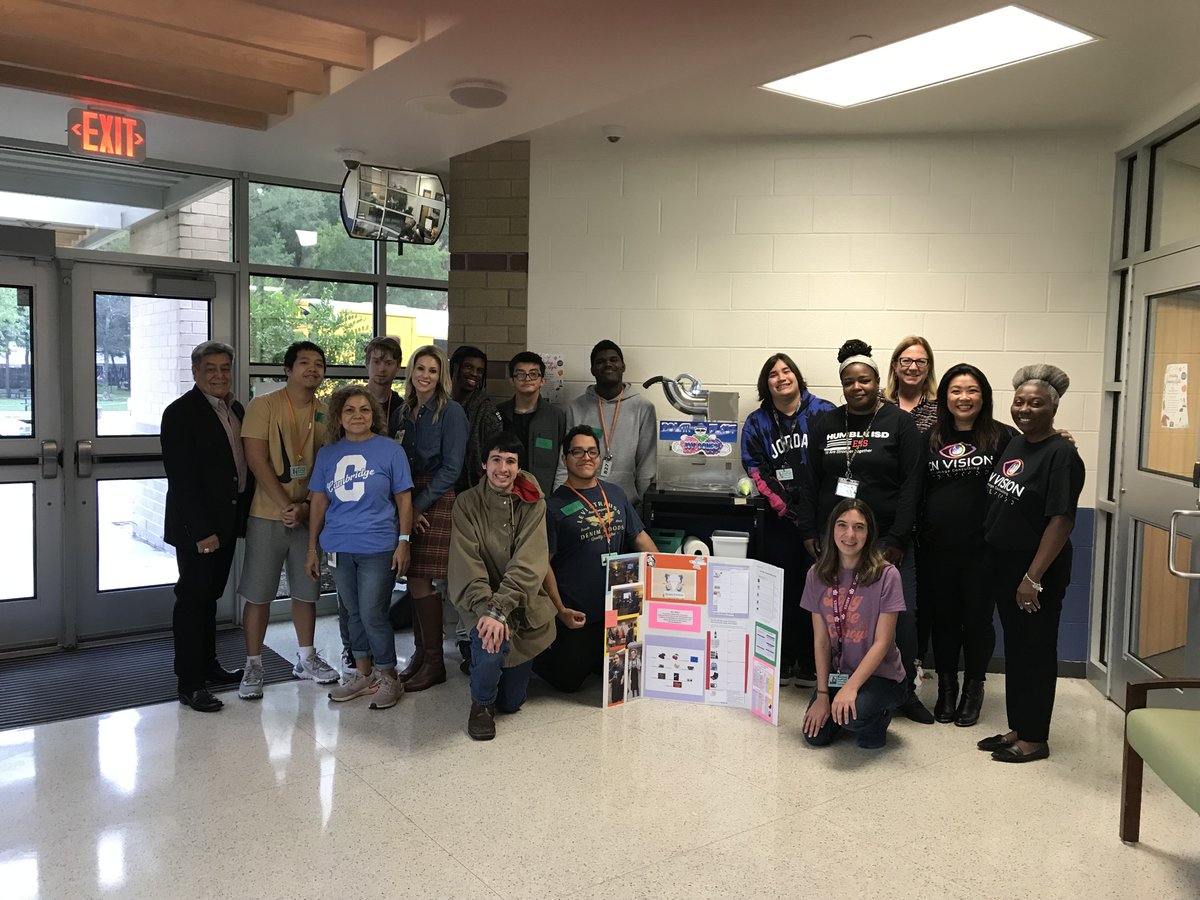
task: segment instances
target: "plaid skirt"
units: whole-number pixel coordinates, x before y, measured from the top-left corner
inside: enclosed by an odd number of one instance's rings
[[[423,513],[429,523],[429,528],[422,534],[413,533],[410,563],[407,574],[415,577],[433,579],[446,579],[452,523],[452,508],[456,494],[451,488]],[[414,476],[414,496],[424,489],[433,477],[429,475]]]

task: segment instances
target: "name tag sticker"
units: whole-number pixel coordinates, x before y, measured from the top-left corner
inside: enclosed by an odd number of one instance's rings
[[[567,516],[575,514],[583,509],[583,504],[579,501],[575,501],[562,508],[562,513]]]
[[[793,479],[793,469],[789,467],[777,470],[776,475],[777,480],[782,481],[789,481]]]
[[[292,479],[304,479],[308,474],[308,467],[305,465],[294,465],[290,467],[289,472]]]
[[[835,491],[836,495],[842,497],[852,499],[856,497],[859,484],[857,480],[849,479],[843,477],[838,479]]]
[[[833,688],[842,688],[847,682],[850,675],[843,673],[830,673],[828,677],[828,687]]]
[[[544,437],[537,437],[535,440],[535,448],[540,449],[547,449],[554,450],[554,444],[551,439]]]

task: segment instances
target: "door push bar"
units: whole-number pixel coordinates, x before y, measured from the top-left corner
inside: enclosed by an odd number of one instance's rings
[[[1196,510],[1175,510],[1171,512],[1169,531],[1168,566],[1172,575],[1190,580],[1200,580],[1200,572],[1182,571],[1176,569],[1174,565],[1177,534],[1177,521],[1182,518],[1200,518],[1200,495],[1198,495]],[[1193,487],[1200,491],[1200,461],[1196,461],[1193,468],[1192,481]]]
[[[46,479],[53,479],[57,477],[59,468],[62,464],[62,452],[57,442],[52,440],[46,440],[41,443],[40,454],[40,462],[42,469],[42,477]]]

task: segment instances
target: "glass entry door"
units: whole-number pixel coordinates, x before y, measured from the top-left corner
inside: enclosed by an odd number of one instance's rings
[[[1200,675],[1200,580],[1188,580],[1172,574],[1168,565],[1171,511],[1178,509],[1197,510],[1198,489],[1192,485],[1193,469],[1200,457],[1200,398],[1191,383],[1200,377],[1200,250],[1190,250],[1142,264],[1134,268],[1129,382],[1130,410],[1137,410],[1137,421],[1127,420],[1123,440],[1118,545],[1127,557],[1115,570],[1127,583],[1113,593],[1125,606],[1114,622],[1110,696],[1123,704],[1127,681]],[[1200,518],[1180,518],[1172,559],[1176,571],[1200,573]],[[1174,697],[1162,702],[1181,702],[1187,698]]]
[[[4,382],[0,374],[0,422],[11,430],[26,427],[30,435],[0,438],[0,448],[13,463],[0,468],[0,493],[6,492],[0,527],[33,544],[34,607],[42,612],[39,630],[22,623],[20,599],[0,600],[0,651],[41,644],[69,646],[86,641],[170,628],[176,570],[173,549],[161,540],[165,486],[158,433],[163,408],[191,388],[190,349],[211,336],[233,343],[233,274],[159,271],[59,259],[45,265],[24,261],[3,262],[0,284],[33,285],[32,416],[3,407],[21,399],[4,398]],[[32,528],[17,512],[35,503]],[[232,601],[227,597],[219,617],[231,619]],[[48,440],[63,452],[49,462]]]

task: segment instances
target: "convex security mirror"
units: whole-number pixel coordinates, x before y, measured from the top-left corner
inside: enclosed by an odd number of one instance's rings
[[[348,170],[341,189],[341,212],[343,223],[351,237],[371,240],[433,245],[442,233],[447,221],[448,203],[445,189],[439,176],[435,174],[370,165],[364,163]]]

